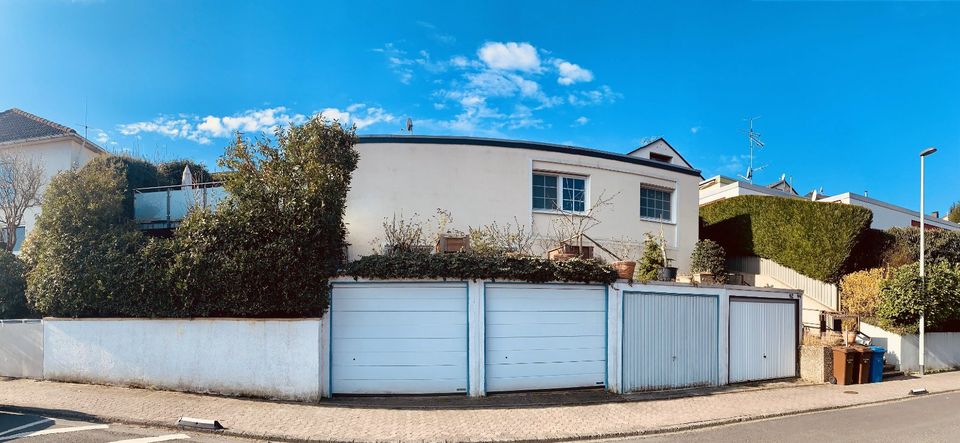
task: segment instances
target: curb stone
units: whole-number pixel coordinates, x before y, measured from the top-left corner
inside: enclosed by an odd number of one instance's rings
[[[831,406],[749,416],[741,416],[722,419],[687,423],[652,429],[613,433],[584,435],[557,438],[504,440],[488,440],[499,443],[535,443],[566,442],[582,440],[602,440],[666,434],[711,428],[720,426],[766,420],[836,410],[849,409],[910,400],[916,397],[906,396],[849,405]],[[67,411],[50,411],[46,409],[14,406],[0,406],[0,411],[42,415],[46,417],[90,421],[104,423],[117,423],[127,425],[184,431],[183,428],[163,422],[151,420],[143,420],[94,414],[74,413]],[[288,442],[355,443],[355,440],[321,440],[293,438],[281,435],[273,435],[239,431],[232,431],[228,428],[216,431],[190,428],[189,432],[253,439]],[[919,397],[925,397],[960,392],[960,388],[928,393]]]

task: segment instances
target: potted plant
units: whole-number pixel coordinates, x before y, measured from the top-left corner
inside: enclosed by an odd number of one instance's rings
[[[643,244],[643,249],[640,261],[636,264],[635,280],[643,282],[660,279],[661,272],[664,267],[665,262],[661,247],[655,238],[650,234],[646,232]]]
[[[615,252],[606,251],[617,259],[611,265],[618,273],[620,279],[633,280],[637,262],[629,259],[633,252],[632,241],[625,237],[615,240],[614,246]]]
[[[726,272],[725,274],[726,257],[724,249],[715,241],[708,239],[704,239],[697,242],[691,256],[691,272],[700,275],[700,281],[703,283],[714,283],[721,284],[725,283]]]
[[[576,257],[588,259],[594,257],[594,247],[585,245],[584,240],[596,243],[585,234],[588,231],[601,223],[597,215],[618,196],[619,192],[608,196],[603,190],[594,202],[584,211],[573,211],[557,208],[558,216],[552,222],[554,233],[554,239],[543,239],[549,244],[545,244],[548,258],[556,260],[565,260]]]

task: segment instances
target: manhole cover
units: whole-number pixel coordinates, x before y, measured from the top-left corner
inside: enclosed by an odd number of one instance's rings
[[[858,394],[858,392],[856,391],[843,391],[843,393],[848,394]]]

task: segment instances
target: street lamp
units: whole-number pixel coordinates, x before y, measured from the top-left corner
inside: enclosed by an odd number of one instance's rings
[[[931,147],[924,150],[920,153],[920,236],[920,257],[919,266],[921,281],[921,298],[925,306],[925,242],[924,238],[925,232],[924,189],[924,158],[938,151],[936,147]],[[922,307],[919,323],[919,358],[920,376],[924,375],[925,334],[925,307]]]

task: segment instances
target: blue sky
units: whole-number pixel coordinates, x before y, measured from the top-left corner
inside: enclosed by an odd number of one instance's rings
[[[17,107],[78,129],[113,151],[128,150],[152,159],[188,157],[213,165],[236,128],[252,133],[321,113],[358,125],[360,133],[398,133],[408,116],[414,119],[415,133],[490,136],[572,144],[625,153],[651,137],[663,136],[706,176],[742,174],[746,161],[746,117],[763,116],[755,123],[767,144],[756,162],[769,165],[755,176],[758,183],[773,182],[786,173],[802,193],[822,186],[827,194],[869,191],[871,196],[912,208],[918,207],[918,151],[930,145],[941,149],[928,163],[928,208],[943,211],[960,196],[955,174],[960,166],[960,25],[960,3],[904,2],[421,2],[412,0],[384,2],[0,1],[0,108]]]

